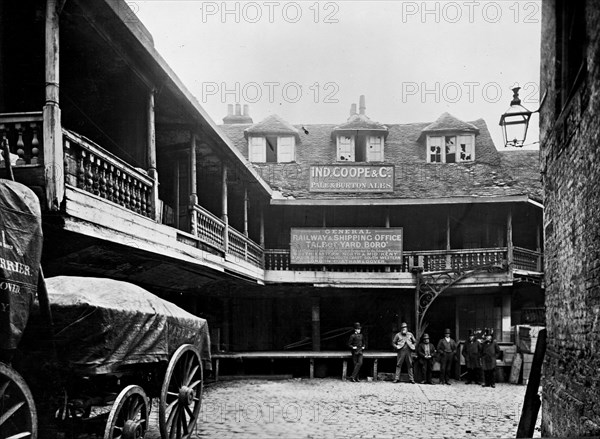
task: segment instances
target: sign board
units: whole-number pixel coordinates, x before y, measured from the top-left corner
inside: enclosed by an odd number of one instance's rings
[[[310,264],[337,265],[341,264],[356,265],[360,264],[371,265],[397,265],[402,263],[403,233],[403,228],[291,228],[290,259],[291,264]]]
[[[394,166],[388,165],[366,165],[312,165],[310,168],[309,191],[314,192],[358,192],[371,193],[394,192]]]

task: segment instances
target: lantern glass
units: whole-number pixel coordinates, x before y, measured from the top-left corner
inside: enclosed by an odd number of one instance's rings
[[[509,109],[501,116],[500,123],[501,127],[502,125],[504,142],[505,146],[522,147],[526,138],[529,121],[532,113],[520,104],[520,100],[518,96],[518,92],[519,88],[513,88],[514,95]]]

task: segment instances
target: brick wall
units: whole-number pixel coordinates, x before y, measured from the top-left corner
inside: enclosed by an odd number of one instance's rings
[[[542,168],[545,197],[545,244],[546,316],[548,331],[548,344],[544,367],[542,418],[542,435],[550,436],[600,435],[600,307],[600,120],[600,71],[598,67],[600,48],[600,3],[589,0],[585,3],[585,11],[587,34],[587,72],[570,101],[563,107],[554,101],[557,94],[555,79],[560,56],[557,52],[556,0],[543,2],[542,41],[541,93],[548,92],[540,117]],[[577,2],[578,7],[584,8],[584,2]]]

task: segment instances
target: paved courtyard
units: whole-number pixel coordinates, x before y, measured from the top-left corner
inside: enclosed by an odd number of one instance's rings
[[[526,387],[507,384],[497,384],[495,389],[455,382],[451,386],[382,382],[343,382],[338,379],[292,379],[280,381],[246,380],[220,382],[206,386],[201,422],[197,428],[195,438],[257,437],[262,438],[296,437],[301,438],[389,438],[393,437],[414,438],[421,437],[434,438],[515,437]],[[153,410],[151,422],[152,429],[146,437],[152,439],[159,439],[156,415],[157,410]]]

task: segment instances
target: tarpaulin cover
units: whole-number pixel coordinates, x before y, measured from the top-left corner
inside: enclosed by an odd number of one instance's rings
[[[0,350],[11,350],[16,349],[26,327],[37,288],[39,269],[43,240],[39,200],[32,190],[19,183],[4,179],[0,179]]]
[[[46,279],[46,285],[53,314],[58,360],[74,371],[84,374],[101,374],[115,372],[128,365],[168,361],[173,353],[183,344],[193,344],[200,353],[205,370],[211,370],[209,329],[206,320],[195,316],[139,287],[129,283],[108,279],[60,276]]]

